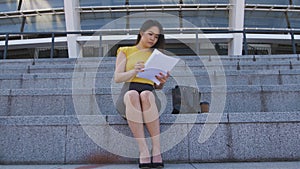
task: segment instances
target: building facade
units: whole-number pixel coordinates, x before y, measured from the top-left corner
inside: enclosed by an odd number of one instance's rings
[[[0,0],[0,58],[28,58],[67,57],[83,57],[114,56],[118,46],[134,44],[137,32],[144,19],[153,18],[161,22],[165,30],[167,41],[166,49],[178,55],[230,55],[253,54],[285,54],[300,53],[300,0],[154,0],[145,2],[140,0]]]

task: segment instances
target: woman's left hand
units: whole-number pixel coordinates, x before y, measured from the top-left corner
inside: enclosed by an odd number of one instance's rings
[[[170,75],[168,71],[167,74],[163,74],[161,71],[158,76],[157,74],[156,77],[160,83],[160,84],[156,86],[156,88],[161,89],[166,82]]]

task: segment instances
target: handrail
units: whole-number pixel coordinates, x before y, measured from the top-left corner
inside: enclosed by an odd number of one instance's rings
[[[203,30],[199,28],[186,28],[184,29],[168,29],[163,31],[166,33],[192,33],[196,35],[196,42],[199,43],[198,36],[199,33],[209,34],[226,33],[238,33],[243,34],[244,42],[243,41],[244,50],[244,54],[247,55],[248,53],[247,34],[253,33],[266,34],[274,33],[279,34],[290,34],[291,38],[291,44],[293,49],[293,53],[296,54],[295,34],[300,34],[300,30],[286,29],[288,30],[263,30],[255,29],[233,30],[229,30],[223,29],[217,30],[207,29]],[[131,33],[137,33],[139,29],[125,29],[111,30],[107,30],[103,29],[105,30],[89,31],[74,31],[42,32],[0,32],[0,36],[3,35],[5,36],[5,44],[3,54],[3,59],[6,59],[7,57],[8,48],[9,44],[8,45],[10,35],[22,35],[20,36],[29,35],[49,35],[50,38],[51,36],[51,52],[50,57],[52,58],[54,57],[55,39],[57,36],[66,35],[77,35],[88,34],[92,35],[94,34],[99,35],[100,39],[100,41],[102,41],[102,36],[105,35],[113,35],[122,33],[126,34]],[[99,42],[101,46],[102,42]],[[197,48],[197,54],[199,51],[198,50]]]
[[[211,29],[191,28],[176,28],[172,29],[165,29],[164,32],[167,33],[197,33],[195,32],[202,33],[244,33],[242,32],[249,33],[289,33],[293,32],[295,34],[300,34],[300,29],[251,29],[237,30],[219,29]],[[114,35],[116,33],[136,33],[140,30],[138,29],[102,29],[98,30],[91,30],[85,31],[87,30],[77,31],[62,31],[42,32],[0,32],[0,35],[12,34],[13,35],[23,35],[34,34],[38,35],[38,34],[42,35],[49,34],[49,35],[53,34],[53,33],[58,35],[75,34],[95,34],[99,33],[104,34],[110,34]]]

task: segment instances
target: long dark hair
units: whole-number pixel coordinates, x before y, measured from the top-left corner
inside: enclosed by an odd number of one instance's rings
[[[140,41],[141,37],[140,33],[143,32],[147,31],[150,28],[154,26],[158,27],[160,32],[158,39],[158,40],[155,45],[154,44],[152,48],[163,49],[164,49],[165,45],[165,39],[162,25],[157,21],[155,20],[148,20],[146,21],[145,21],[141,27],[136,41],[136,46]]]

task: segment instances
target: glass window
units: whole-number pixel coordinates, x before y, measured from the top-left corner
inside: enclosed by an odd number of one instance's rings
[[[229,4],[229,0],[183,0],[183,3],[186,4]]]
[[[158,21],[159,22],[160,22],[164,29],[166,29],[171,28],[171,29],[180,27],[180,19],[178,16],[178,12],[176,11],[170,12],[172,11],[167,11],[169,12],[159,13],[161,12],[155,13],[135,13],[137,14],[132,13],[130,20],[130,28],[133,29],[139,29],[141,25],[145,20],[149,19],[153,19]]]
[[[4,18],[6,19],[1,19],[0,22],[0,31],[3,32],[20,32],[21,25],[22,21],[22,18]]]
[[[290,4],[289,0],[245,0],[245,3],[248,4],[262,4],[277,5],[290,5]]]
[[[81,0],[79,1],[80,5],[81,6],[110,6],[125,5],[126,0]]]
[[[300,21],[300,13],[298,12],[288,12],[288,16],[290,23],[291,28],[295,28],[299,29],[300,27],[300,23],[299,25]]]
[[[300,5],[300,0],[292,0],[294,6],[295,5]]]
[[[250,28],[287,28],[287,24],[286,19],[284,12],[277,12],[271,11],[273,12],[263,11],[245,11],[245,27]]]
[[[129,0],[129,4],[132,5],[149,5],[154,4],[152,5],[159,4],[179,4],[179,0],[153,0],[149,1],[133,0]]]
[[[23,10],[30,10],[41,9],[56,8],[60,8],[64,7],[64,1],[62,0],[32,0],[28,1],[30,0],[25,0],[25,1],[23,0],[21,8]]]
[[[18,0],[9,0],[3,1],[4,0],[0,1],[0,12],[16,11],[17,11],[18,5]]]
[[[183,27],[190,27],[190,25],[186,25],[190,23],[196,26],[197,27],[228,27],[229,20],[228,17],[228,11],[183,11],[183,19],[184,19],[189,22],[184,22],[183,25]]]
[[[32,32],[39,31],[43,32],[54,31],[64,31],[66,30],[65,25],[65,20],[64,15],[53,15],[47,14],[49,15],[45,15],[28,17],[26,19],[24,30],[24,32]]]
[[[108,13],[82,13],[81,16],[81,29],[84,30],[95,30],[105,27],[104,29],[126,29],[126,20],[124,17],[123,19],[120,17],[126,16],[126,12],[110,13],[106,12]]]
[[[84,30],[96,30],[101,28],[104,29],[139,29],[142,23],[147,19],[154,19],[160,22],[164,28],[179,28],[179,21],[178,12],[158,13],[139,13],[141,12],[135,13],[133,12],[129,14],[131,15],[126,15],[126,12],[118,12],[114,13],[85,13],[81,14],[81,28]]]

